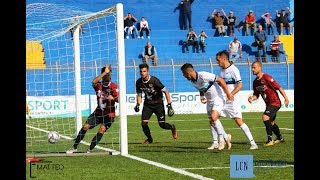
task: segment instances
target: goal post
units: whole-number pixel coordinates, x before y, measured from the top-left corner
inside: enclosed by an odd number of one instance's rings
[[[26,156],[63,155],[72,145],[76,136],[89,115],[93,112],[97,105],[96,95],[92,85],[92,81],[106,64],[111,64],[113,73],[112,81],[119,85],[119,101],[116,105],[116,118],[113,124],[105,133],[100,142],[96,146],[93,152],[100,152],[111,151],[115,154],[128,155],[127,119],[125,63],[123,20],[123,5],[120,3],[98,12],[91,12],[71,6],[63,6],[51,3],[34,3],[27,5],[26,38],[27,43],[26,50],[27,55],[26,78],[27,106],[31,118],[26,118]],[[100,124],[94,128],[89,129],[78,147],[78,152],[85,152],[92,139],[98,131]],[[57,131],[61,137],[59,143],[51,144],[47,141],[47,134],[51,131]]]

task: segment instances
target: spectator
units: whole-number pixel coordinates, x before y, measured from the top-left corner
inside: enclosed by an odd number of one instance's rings
[[[262,13],[261,18],[264,19],[265,28],[267,32],[267,33],[269,36],[271,32],[271,35],[274,35],[274,32],[273,27],[275,26],[275,22],[271,19],[273,18],[271,17],[269,12],[267,12],[263,14]]]
[[[205,32],[206,31],[201,31],[200,35],[198,36],[199,40],[199,44],[202,51],[203,52],[205,52],[205,48],[207,44],[206,43],[206,38],[208,37]]]
[[[185,22],[185,18],[183,8],[183,1],[184,0],[180,1],[176,7],[175,6],[174,12],[176,12],[176,10],[179,10],[179,26],[180,30],[186,30],[187,28]]]
[[[257,49],[258,49],[257,53],[257,57],[256,55],[258,62],[261,58],[261,50],[263,51],[262,58],[262,62],[266,62],[266,46],[267,38],[267,34],[263,29],[261,24],[260,26],[259,24],[258,29],[254,34],[254,38],[255,42],[257,45]]]
[[[221,9],[222,14],[223,12],[223,16],[221,16],[219,10],[217,13],[215,8],[211,15],[212,18],[214,19],[215,27],[218,31],[219,32],[219,36],[225,36],[226,34],[226,32],[224,24],[224,18],[226,18],[226,15],[222,8]]]
[[[280,36],[276,35],[274,36],[274,40],[271,41],[270,46],[272,58],[273,63],[274,62],[279,62],[280,51],[281,45],[281,40],[280,42],[279,37]]]
[[[287,7],[288,11],[288,13],[286,13],[285,9],[282,9],[280,14],[279,12],[278,14],[278,10],[276,10],[276,14],[279,19],[280,27],[280,35],[283,35],[283,29],[284,27],[289,28],[289,34],[292,35],[292,28],[290,23],[289,20],[291,12],[289,7]]]
[[[152,62],[155,67],[157,64],[158,57],[156,49],[156,47],[152,45],[150,41],[148,41],[146,46],[144,48],[142,52],[143,59],[143,63],[149,64],[148,63],[148,59],[152,59]]]
[[[242,58],[242,45],[240,41],[239,41],[237,37],[234,37],[234,40],[230,42],[228,46],[229,56],[229,61],[233,62],[234,63],[238,58]],[[240,52],[240,56],[239,54],[238,52]]]
[[[244,34],[247,36],[249,36],[249,27],[250,29],[250,36],[252,33],[252,28],[253,30],[253,34],[256,30],[256,19],[254,15],[252,10],[250,10],[248,15],[246,15],[245,20],[246,33]]]
[[[193,28],[190,28],[188,34],[187,33],[187,38],[185,42],[184,41],[184,45],[185,51],[183,52],[189,53],[189,45],[192,45],[195,49],[196,47],[196,52],[199,53],[199,45],[198,41],[196,41],[197,36],[195,32],[194,33]]]
[[[132,33],[133,30],[135,34],[135,37],[140,38],[139,34],[138,36],[138,31],[134,24],[134,23],[138,21],[137,20],[131,13],[128,13],[124,18],[124,29],[126,37],[126,39],[129,39],[129,35],[133,34]]]
[[[147,38],[150,39],[149,32],[150,34],[150,29],[148,23],[148,21],[143,17],[142,16],[140,23],[140,28],[139,33],[140,31],[140,37],[143,39],[144,38],[143,33],[144,30],[146,33]]]
[[[189,29],[192,28],[191,19],[192,21],[192,11],[191,4],[195,1],[193,0],[184,0],[182,1],[184,16],[185,20],[184,24],[186,28],[187,25],[188,23]]]
[[[229,32],[229,36],[233,36],[235,35],[234,33],[236,32],[234,32],[236,24],[237,24],[237,17],[234,16],[233,11],[231,11],[230,10],[229,15],[227,18],[227,27],[229,28],[227,28]]]

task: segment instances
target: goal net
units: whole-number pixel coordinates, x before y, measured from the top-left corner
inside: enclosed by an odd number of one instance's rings
[[[70,6],[46,3],[33,3],[26,6],[26,103],[26,109],[30,111],[26,116],[26,156],[55,155],[64,155],[72,145],[79,131],[89,115],[93,112],[97,105],[96,95],[92,85],[92,80],[101,73],[101,68],[108,64],[112,65],[112,81],[118,84],[120,100],[116,105],[116,117],[114,123],[105,133],[100,142],[96,146],[93,152],[113,152],[113,154],[127,154],[126,110],[126,93],[123,31],[116,31],[123,28],[123,7],[121,3],[98,12],[91,12]],[[78,146],[78,152],[85,152],[98,131],[100,124],[94,128],[88,130],[84,138]],[[60,136],[59,142],[53,144],[48,142],[47,135],[51,131],[56,131]]]

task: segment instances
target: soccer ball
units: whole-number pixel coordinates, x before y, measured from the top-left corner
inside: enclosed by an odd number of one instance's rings
[[[53,144],[57,143],[60,139],[60,135],[56,132],[54,131],[52,131],[47,134],[47,138],[49,143]]]

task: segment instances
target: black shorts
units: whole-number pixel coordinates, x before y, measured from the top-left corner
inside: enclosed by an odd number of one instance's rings
[[[263,114],[264,114],[268,116],[269,116],[270,119],[268,119],[274,121],[276,119],[276,115],[277,111],[281,108],[280,107],[269,105],[268,105],[265,110]]]
[[[114,117],[111,117],[107,115],[99,115],[95,113],[93,113],[87,118],[86,123],[90,125],[90,128],[88,129],[91,129],[100,124],[104,125],[106,128],[106,129],[110,128],[112,124],[114,121]]]
[[[165,113],[164,104],[162,103],[160,104],[144,104],[142,112],[141,120],[149,120],[154,112],[157,117],[157,120],[160,121],[165,121]]]

